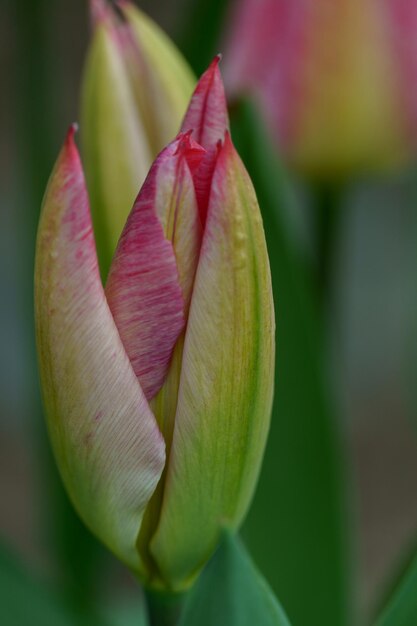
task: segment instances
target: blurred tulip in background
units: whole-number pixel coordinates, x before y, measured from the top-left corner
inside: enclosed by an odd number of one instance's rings
[[[237,3],[231,19],[225,58],[225,74],[230,96],[251,92],[255,93],[282,153],[290,164],[303,174],[316,178],[338,180],[363,172],[382,171],[403,166],[417,150],[417,4],[411,0],[342,0],[335,2],[327,0],[243,0]]]

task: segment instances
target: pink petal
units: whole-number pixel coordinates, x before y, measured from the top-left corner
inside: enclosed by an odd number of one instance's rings
[[[200,252],[202,233],[202,224],[199,213],[193,176],[198,171],[207,153],[201,146],[194,141],[189,133],[184,134],[180,133],[175,141],[165,151],[166,157],[161,164],[158,177],[158,190],[156,206],[156,210],[163,227],[165,236],[172,242],[174,250],[183,297],[187,314]]]
[[[214,59],[209,67],[201,77],[192,96],[190,103],[182,124],[181,130],[185,132],[189,130],[193,130],[193,138],[204,148],[209,151],[215,147],[218,141],[223,139],[225,131],[229,128],[229,122],[225,95],[223,83],[218,65],[221,57],[218,54]]]
[[[175,344],[185,325],[186,300],[190,297],[189,273],[194,279],[194,270],[189,267],[191,258],[197,255],[193,238],[195,229],[190,226],[184,246],[180,246],[187,263],[179,263],[182,254],[174,252],[176,245],[178,206],[196,204],[191,175],[185,157],[186,150],[181,148],[182,136],[167,147],[157,158],[138,196],[121,237],[110,271],[106,287],[106,295],[121,337],[135,372],[148,399],[152,399],[163,385],[169,366]],[[197,157],[194,144],[190,149],[193,154],[191,161]],[[184,190],[183,181],[188,171],[188,183]],[[188,202],[179,202],[185,193],[188,197]]]
[[[192,97],[181,128],[184,132],[192,130],[192,137],[207,150],[207,155],[202,161],[200,167],[193,171],[194,181],[201,220],[204,227],[208,207],[210,186],[217,155],[217,143],[223,139],[225,132],[229,127],[229,123],[226,100],[222,78],[218,67],[221,56],[217,55],[200,79]]]

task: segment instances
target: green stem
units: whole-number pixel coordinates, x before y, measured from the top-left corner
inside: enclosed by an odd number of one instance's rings
[[[183,609],[186,596],[186,593],[173,593],[162,591],[158,591],[146,589],[145,594],[147,602],[149,621],[149,626],[178,626]]]
[[[318,185],[314,188],[314,220],[316,255],[316,279],[317,291],[319,303],[324,314],[329,303],[331,292],[331,285],[333,276],[335,255],[338,246],[342,211],[343,188],[338,185],[324,184]]]
[[[184,12],[183,28],[180,37],[179,45],[184,55],[189,61],[198,76],[205,70],[215,54],[219,52],[218,46],[221,38],[222,31],[230,0],[188,0],[186,3],[186,9]]]

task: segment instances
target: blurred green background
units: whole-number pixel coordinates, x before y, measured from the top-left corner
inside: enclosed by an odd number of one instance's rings
[[[284,426],[285,416],[275,410],[270,443],[259,491],[244,533],[255,558],[297,626],[300,607],[310,591],[303,589],[303,567],[314,572],[314,541],[326,543],[320,536],[305,534],[309,525],[299,501],[292,501],[295,511],[300,504],[300,529],[293,529],[281,504],[296,497],[293,485],[302,486],[305,474],[297,479],[298,455],[304,455],[303,472],[309,472],[307,455],[312,452],[311,483],[315,490],[320,479],[332,481],[325,466],[315,468],[313,461],[318,448],[308,447],[315,430],[296,421],[298,413],[319,412],[327,402],[312,387],[323,383],[310,380],[323,365],[325,390],[347,459],[347,509],[342,515],[351,535],[347,589],[362,616],[370,614],[415,538],[417,526],[417,460],[415,379],[417,320],[417,192],[415,171],[411,168],[394,178],[357,181],[344,191],[336,250],[331,260],[331,277],[325,333],[310,329],[307,309],[303,309],[304,279],[293,278],[292,255],[314,267],[316,255],[312,200],[302,182],[291,176],[291,199],[285,205],[279,227],[286,235],[273,254],[282,274],[277,279],[277,287],[283,283],[283,329],[290,329],[282,339],[284,354],[298,354],[293,375],[283,373],[282,395],[289,404],[299,396],[291,429]],[[110,605],[139,595],[129,575],[85,533],[80,523],[71,514],[53,469],[44,431],[37,378],[32,319],[32,282],[35,233],[43,190],[68,124],[77,119],[80,76],[89,36],[86,0],[2,0],[0,27],[1,54],[0,145],[0,278],[2,289],[0,313],[0,475],[2,498],[0,525],[0,542],[31,572],[52,583],[81,610],[95,597]],[[149,0],[139,3],[179,44],[198,73],[222,47],[227,9],[226,2]],[[251,120],[244,108],[233,113],[236,142],[249,154],[257,154],[252,138],[244,133]],[[304,533],[307,560],[292,557],[293,545],[286,540],[285,531]],[[324,364],[310,355],[316,349],[309,344],[311,332],[324,354]],[[311,511],[329,504],[323,491],[323,503],[312,493]],[[286,569],[291,580],[300,580],[300,588],[293,592],[286,588]],[[278,351],[280,355],[281,311],[277,307]],[[309,624],[337,626],[336,622],[313,620]],[[257,192],[267,203],[269,191],[261,189]],[[323,555],[317,544],[317,573]],[[312,388],[306,392],[304,377],[309,377]],[[320,585],[309,574],[312,588]],[[299,440],[299,449],[286,446]],[[268,242],[275,237],[272,224]],[[268,544],[272,561],[267,566]]]

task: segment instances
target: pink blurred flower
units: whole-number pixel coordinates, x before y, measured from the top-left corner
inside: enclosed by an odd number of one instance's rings
[[[306,175],[324,178],[348,176],[358,172],[383,170],[404,165],[414,152],[417,142],[417,3],[410,0],[241,0],[236,6],[231,22],[225,58],[225,77],[229,92],[233,96],[248,92],[255,93],[284,155],[291,165]]]

